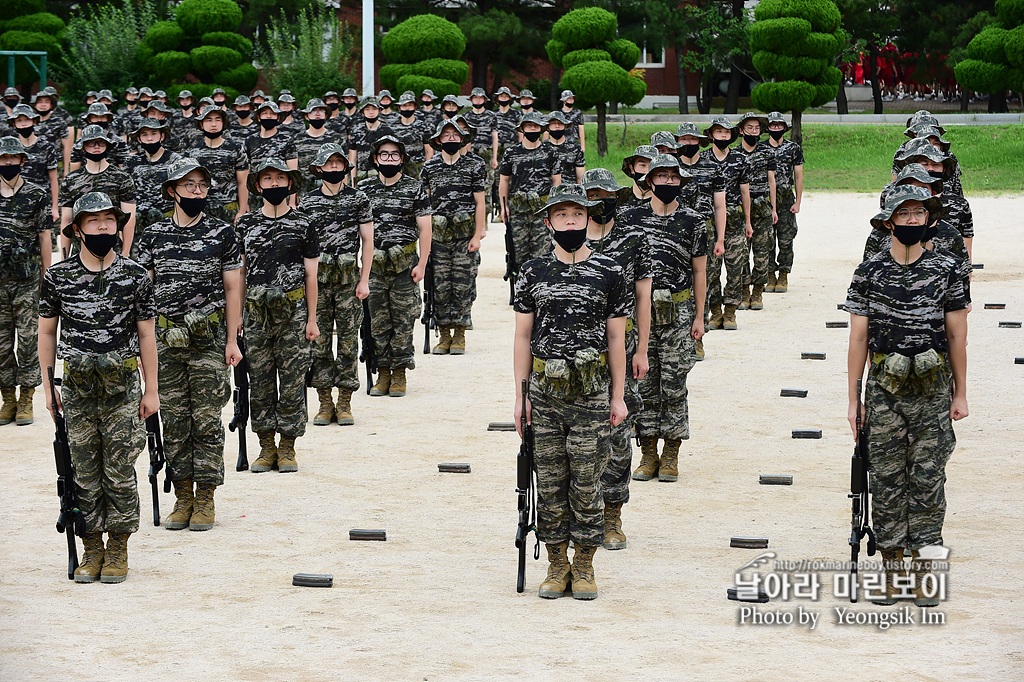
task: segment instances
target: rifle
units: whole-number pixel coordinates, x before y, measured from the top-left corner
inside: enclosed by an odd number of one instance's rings
[[[362,300],[363,312],[363,318],[360,327],[361,350],[359,361],[364,363],[367,377],[366,392],[369,396],[374,380],[374,376],[377,372],[377,361],[375,347],[375,342],[372,335],[371,326],[371,318],[367,299]]]
[[[68,547],[68,579],[73,581],[75,570],[79,567],[75,536],[85,537],[85,518],[78,505],[74,466],[71,458],[65,418],[58,406],[53,367],[46,367],[49,381],[55,426],[55,436],[53,444],[57,473],[57,492],[60,503],[60,511],[56,526],[57,532],[66,534]]]
[[[863,423],[861,415],[861,379],[857,380],[857,407],[856,420],[857,434],[855,448],[851,463],[851,492],[847,495],[852,501],[852,528],[849,544],[851,548],[850,589],[850,603],[857,603],[857,582],[859,553],[862,538],[867,537],[867,554],[872,557],[876,551],[876,540],[875,535],[869,524],[870,512],[870,479],[867,443],[867,425]]]
[[[436,312],[434,308],[434,266],[432,256],[428,256],[423,279],[424,285],[424,305],[423,314],[421,320],[424,326],[424,337],[423,354],[430,354],[430,328],[437,329]]]
[[[516,260],[515,246],[510,219],[510,214],[506,208],[502,206],[503,217],[505,224],[505,233],[504,237],[506,253],[505,257],[506,269],[502,279],[509,282],[510,292],[509,305],[513,305],[514,301],[514,290],[518,267]]]
[[[249,467],[247,452],[245,429],[249,419],[249,388],[247,352],[243,337],[237,336],[237,342],[243,359],[233,368],[234,379],[233,400],[233,416],[228,426],[230,431],[238,431],[239,443],[238,457],[236,463],[236,471],[246,471]]]
[[[166,461],[162,440],[159,413],[155,413],[146,418],[147,442],[150,459],[150,465],[148,474],[152,492],[153,504],[153,518],[154,526],[160,526],[160,520],[158,473],[164,468]],[[168,494],[171,490],[171,481],[168,472],[165,476],[164,485],[164,492]]]
[[[515,541],[518,552],[517,592],[521,594],[524,590],[527,539],[530,532],[536,533],[536,479],[533,426],[526,423],[528,382],[525,378],[521,383],[522,405],[522,414],[520,420],[523,437],[517,460],[517,489],[519,518]],[[539,558],[540,543],[537,538],[534,554],[535,561]]]

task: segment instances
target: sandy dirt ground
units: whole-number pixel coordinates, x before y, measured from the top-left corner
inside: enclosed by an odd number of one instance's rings
[[[845,420],[847,330],[826,328],[827,321],[848,319],[835,305],[842,301],[878,202],[876,196],[815,194],[805,197],[790,292],[765,295],[765,310],[740,312],[738,332],[713,331],[706,340],[708,358],[689,374],[692,439],[682,449],[679,483],[635,482],[623,515],[630,546],[624,551],[600,551],[594,561],[601,597],[593,602],[537,599],[546,561],[528,561],[526,593],[515,593],[515,433],[487,432],[489,421],[511,421],[515,388],[510,374],[513,319],[503,272],[502,226],[495,225],[485,242],[474,325],[465,357],[419,357],[404,399],[355,397],[356,426],[311,427],[299,443],[299,474],[234,472],[235,436],[228,434],[226,483],[217,493],[217,525],[210,532],[170,532],[151,524],[146,454],[138,459],[143,526],[130,542],[131,575],[124,585],[76,584],[66,579],[66,544],[54,530],[57,507],[50,421],[37,394],[35,424],[0,428],[0,482],[6,527],[0,538],[0,679],[256,680],[725,679],[1024,679],[1024,652],[1019,613],[1024,587],[1021,422],[1024,330],[998,328],[998,321],[1024,319],[1024,250],[1019,239],[1024,196],[974,199],[976,272],[969,342],[969,418],[955,426],[959,444],[948,467],[946,543],[952,550],[943,625],[921,625],[919,609],[909,609],[917,623],[890,628],[838,624],[835,609],[852,606],[832,592],[833,573],[822,571],[820,599],[775,599],[759,612],[817,614],[817,626],[741,624],[741,605],[725,598],[736,571],[759,551],[729,548],[731,535],[768,536],[777,559],[847,560],[849,463],[854,443]],[[333,589],[293,588],[290,577],[296,572],[333,573]],[[386,528],[385,543],[348,541],[352,528]],[[794,475],[792,487],[759,486],[759,473]],[[470,462],[470,475],[437,473],[438,462]],[[821,440],[792,440],[793,428],[822,429]],[[806,399],[779,397],[783,387],[808,389]],[[894,611],[862,602],[852,607],[859,614]],[[801,351],[825,351],[826,361],[800,360]],[[985,302],[1006,303],[1005,311],[982,310]],[[161,494],[162,512],[169,513],[174,496]],[[256,458],[256,437],[249,433],[250,460]]]

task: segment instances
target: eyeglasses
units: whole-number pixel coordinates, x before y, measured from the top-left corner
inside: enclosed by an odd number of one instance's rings
[[[401,160],[402,156],[402,153],[398,151],[380,151],[377,155],[379,159],[386,160]]]
[[[901,208],[894,212],[894,216],[903,220],[913,218],[921,220],[925,219],[929,213],[928,209],[922,208],[909,209],[907,208]]]
[[[205,182],[186,181],[178,186],[183,188],[187,191],[193,193],[200,192],[206,192],[209,188],[209,184]]]

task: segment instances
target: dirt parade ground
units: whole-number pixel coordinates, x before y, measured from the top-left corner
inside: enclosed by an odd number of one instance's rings
[[[1020,611],[1024,597],[1022,425],[1024,330],[998,325],[1024,319],[1023,196],[971,198],[976,225],[973,312],[969,315],[968,418],[956,425],[958,445],[948,467],[945,543],[951,550],[944,603],[936,609],[873,606],[834,594],[836,571],[759,568],[776,582],[820,580],[819,598],[791,593],[754,606],[726,600],[737,570],[764,550],[730,548],[730,536],[766,536],[776,561],[848,561],[851,434],[846,421],[846,352],[849,330],[825,326],[849,318],[835,306],[843,301],[878,202],[876,195],[809,194],[804,201],[789,294],[765,294],[765,310],[739,312],[739,331],[713,331],[706,339],[707,358],[689,374],[691,438],[681,449],[679,483],[631,482],[631,502],[622,510],[628,549],[598,552],[594,563],[601,596],[594,602],[537,599],[547,561],[528,561],[525,594],[515,592],[515,433],[487,431],[489,421],[511,421],[516,387],[512,379],[513,316],[503,275],[503,225],[490,226],[466,356],[418,356],[406,398],[354,396],[355,426],[310,427],[298,443],[298,474],[234,472],[237,438],[228,432],[226,484],[217,491],[217,525],[209,532],[170,531],[152,526],[147,454],[137,460],[143,527],[129,542],[131,574],[123,585],[77,584],[66,579],[66,542],[53,528],[57,513],[51,423],[37,392],[33,426],[0,428],[0,481],[6,526],[0,541],[0,680],[489,680],[493,679],[654,680],[802,679],[1023,680],[1024,656]],[[293,573],[333,573],[332,589],[293,587]],[[386,529],[387,542],[350,542],[349,529]],[[792,487],[758,485],[758,474],[792,474]],[[864,622],[878,613],[903,614],[892,628]],[[470,463],[471,474],[438,473],[440,462]],[[795,440],[792,429],[821,429],[821,440]],[[807,398],[780,397],[782,388],[807,389]],[[160,493],[162,515],[170,512],[174,495]],[[247,434],[251,462],[258,451],[255,434]],[[826,360],[800,359],[806,351],[826,353]],[[985,303],[1005,303],[1005,310],[984,310]]]

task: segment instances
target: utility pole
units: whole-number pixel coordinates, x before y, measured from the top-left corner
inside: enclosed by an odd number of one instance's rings
[[[362,0],[362,96],[367,97],[375,95],[374,82],[375,69],[374,64],[374,5],[373,0]]]

